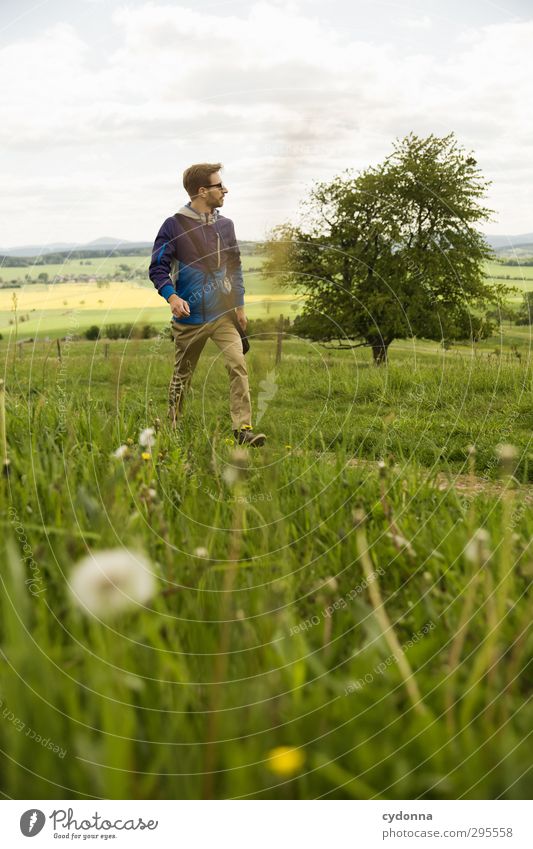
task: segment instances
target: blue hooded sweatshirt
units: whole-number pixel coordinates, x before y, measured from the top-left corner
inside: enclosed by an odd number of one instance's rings
[[[174,293],[189,303],[190,315],[179,319],[173,316],[174,321],[181,324],[201,324],[212,321],[236,307],[244,305],[244,289],[242,268],[239,248],[236,240],[233,222],[215,211],[211,214],[197,213],[189,203],[180,209],[176,216],[171,216],[164,221],[155,239],[149,271],[149,276],[159,294],[167,300]]]

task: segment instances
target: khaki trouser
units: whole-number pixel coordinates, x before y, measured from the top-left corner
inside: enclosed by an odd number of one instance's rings
[[[169,388],[169,416],[171,424],[175,425],[177,417],[183,412],[184,398],[201,353],[208,339],[211,338],[222,352],[230,382],[230,410],[233,430],[245,425],[251,425],[251,405],[247,369],[242,349],[242,340],[231,318],[226,314],[213,321],[198,325],[177,323],[171,320],[172,333],[175,343],[175,361],[173,374]]]

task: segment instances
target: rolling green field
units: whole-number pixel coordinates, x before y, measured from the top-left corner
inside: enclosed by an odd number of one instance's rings
[[[522,301],[522,293],[533,290],[533,266],[507,266],[497,263],[489,262],[485,264],[486,274],[492,279],[500,283],[514,287],[518,290],[509,296],[509,302],[516,306]]]
[[[387,368],[375,369],[366,350],[332,351],[291,338],[284,340],[282,362],[275,365],[275,341],[254,338],[248,360],[255,414],[269,438],[264,450],[235,452],[229,431],[226,373],[217,349],[209,342],[199,364],[185,416],[175,432],[166,425],[166,398],[172,358],[172,343],[159,339],[108,342],[66,342],[60,362],[49,344],[26,345],[22,357],[7,340],[0,342],[10,474],[1,479],[3,590],[1,598],[0,745],[6,756],[0,782],[2,794],[16,798],[354,798],[358,799],[529,798],[531,758],[531,596],[533,515],[532,370],[525,343],[521,360],[503,346],[498,357],[464,348],[445,353],[428,343],[395,343]],[[137,604],[135,581],[116,572],[114,587],[92,565],[85,593],[98,592],[100,615],[89,615],[68,590],[81,557],[127,547],[148,559],[152,587]],[[132,598],[113,613],[110,606],[122,587]],[[154,445],[138,444],[144,428],[154,428]],[[515,445],[515,459],[497,449],[503,442]]]
[[[508,266],[493,262],[487,262],[485,265],[485,272],[491,277],[498,278],[502,277],[505,278],[509,277],[513,281],[518,281],[515,285],[519,285],[520,282],[528,284],[533,281],[533,266]]]

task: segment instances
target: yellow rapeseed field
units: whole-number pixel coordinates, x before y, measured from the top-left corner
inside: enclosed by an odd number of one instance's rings
[[[0,290],[0,312],[12,309],[14,292],[17,298],[17,309],[21,312],[27,312],[33,309],[44,310],[72,309],[81,310],[137,308],[151,308],[165,305],[155,290],[148,287],[134,286],[125,282],[111,283],[110,288],[100,288],[95,284],[54,284],[42,285],[38,284],[25,286],[20,289],[8,289]],[[293,294],[275,293],[268,296],[268,300],[282,302],[295,300]],[[248,303],[259,303],[265,300],[265,295],[247,295],[246,299]]]

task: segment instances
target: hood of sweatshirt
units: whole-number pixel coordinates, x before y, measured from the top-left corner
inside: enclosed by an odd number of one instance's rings
[[[183,215],[192,219],[199,223],[211,225],[218,219],[219,215],[218,210],[214,209],[212,213],[201,213],[194,210],[189,202],[178,210],[178,214]]]

